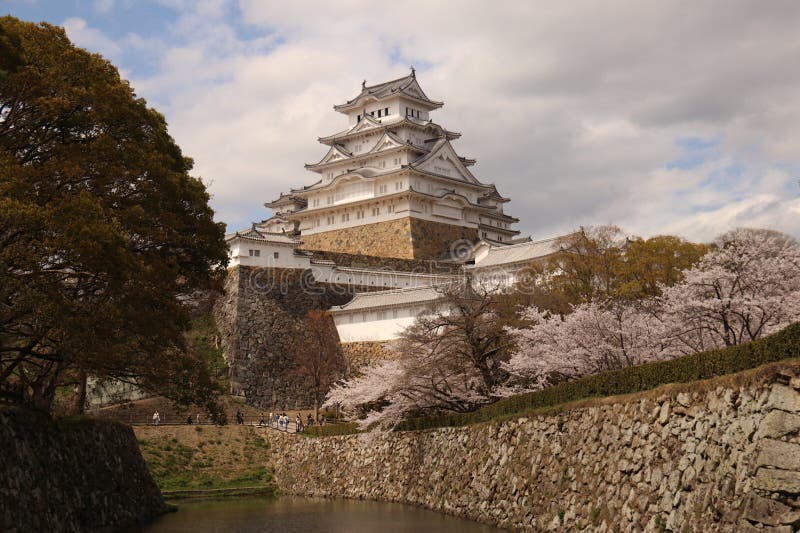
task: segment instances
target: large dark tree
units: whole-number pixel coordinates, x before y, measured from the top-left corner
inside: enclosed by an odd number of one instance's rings
[[[72,45],[61,28],[0,17],[0,399],[50,408],[56,386],[86,375],[135,381],[145,388],[184,401],[206,401],[215,389],[203,361],[186,349],[183,335],[188,325],[187,299],[208,287],[227,262],[222,225],[214,222],[205,185],[189,174],[192,165],[167,132],[165,118],[138,98],[109,61]]]

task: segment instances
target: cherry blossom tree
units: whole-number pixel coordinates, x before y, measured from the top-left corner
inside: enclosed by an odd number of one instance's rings
[[[384,426],[390,426],[412,413],[428,413],[441,411],[468,412],[499,397],[495,390],[504,381],[507,373],[500,364],[507,358],[508,334],[495,308],[501,293],[468,282],[438,288],[442,297],[400,336],[392,348],[397,356],[396,360],[382,362],[362,370],[361,375],[333,388],[327,397],[326,406],[340,405],[352,418],[361,418],[362,426],[378,422]]]
[[[716,239],[714,249],[703,257],[696,266],[686,271],[683,282],[663,289],[663,314],[668,326],[669,341],[676,351],[691,352],[712,348],[734,345],[754,340],[783,328],[800,318],[800,247],[792,237],[775,231],[754,229],[737,229],[722,235]]]
[[[693,266],[683,271],[682,280],[671,286],[660,284],[661,296],[636,300],[610,300],[576,305],[569,314],[557,317],[530,307],[524,312],[531,326],[512,330],[518,349],[505,367],[530,389],[544,387],[559,381],[578,378],[588,374],[750,341],[783,328],[800,318],[800,248],[794,239],[778,232],[767,230],[737,229],[717,238],[712,249]]]
[[[590,302],[576,306],[571,313],[563,316],[544,313],[535,308],[528,308],[524,313],[531,326],[511,330],[517,349],[506,367],[514,375],[524,379],[524,389],[542,388],[564,380],[576,379],[584,375],[621,368],[659,359],[664,356],[663,327],[657,315],[643,305],[610,301],[606,303]]]

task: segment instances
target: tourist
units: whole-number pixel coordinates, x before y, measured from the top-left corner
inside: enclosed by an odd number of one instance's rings
[[[158,412],[156,411],[155,411],[152,418],[153,418],[153,425],[158,426],[160,422],[160,416]]]
[[[310,413],[309,413],[307,417],[307,426],[311,426],[314,425],[314,419]]]
[[[191,425],[193,423],[191,415],[188,415],[187,418],[187,422],[186,420],[187,425]]]
[[[267,424],[265,422],[263,412],[259,420],[258,425],[259,427],[263,427]]]
[[[270,412],[269,415],[268,421],[270,428],[273,424],[273,412]]]
[[[201,422],[201,418],[199,413],[197,413],[196,416],[196,424],[198,424],[198,426]]]

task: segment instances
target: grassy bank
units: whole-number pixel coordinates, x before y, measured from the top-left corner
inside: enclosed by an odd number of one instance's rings
[[[186,491],[255,488],[272,488],[272,469],[268,443],[249,426],[179,426],[175,427],[134,427],[142,454],[157,484],[162,491]]]

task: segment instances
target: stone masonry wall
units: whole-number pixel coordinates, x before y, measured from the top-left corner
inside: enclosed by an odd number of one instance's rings
[[[388,221],[302,236],[303,244],[302,248],[308,250],[316,250],[392,258],[411,259],[415,258],[411,235],[411,226],[409,218]]]
[[[306,270],[294,269],[277,269],[240,266],[229,271],[226,279],[224,295],[217,301],[214,311],[216,322],[221,335],[223,352],[230,369],[231,394],[244,397],[248,404],[264,409],[273,408],[288,409],[312,406],[311,392],[295,373],[296,328],[309,309],[327,309],[334,305],[342,305],[351,299],[355,288],[316,283]],[[336,329],[331,320],[331,328]]]
[[[286,493],[334,497],[361,498],[409,503],[518,531],[798,531],[800,519],[800,365],[794,364],[702,385],[672,386],[657,392],[610,399],[557,412],[461,428],[446,428],[427,431],[311,438],[272,435],[278,487]]]
[[[364,366],[392,357],[391,353],[386,346],[386,343],[377,341],[363,341],[361,342],[350,342],[341,344],[343,354],[347,360],[350,370],[356,370]]]
[[[477,240],[477,230],[463,227],[407,217],[400,219],[302,236],[303,244],[302,248],[306,250],[369,256],[384,258],[396,258],[410,260],[432,260],[444,258],[454,246],[459,246],[464,240],[474,244]]]
[[[463,254],[468,252],[472,245],[478,241],[478,233],[477,229],[468,228],[418,219],[411,219],[411,235],[414,251],[414,257],[418,259],[436,259],[448,254]]]
[[[43,414],[12,408],[0,408],[0,526],[0,530],[6,532],[60,532],[114,530],[144,522],[166,511],[166,506],[143,460],[131,427],[113,422],[84,419],[54,422]]]

